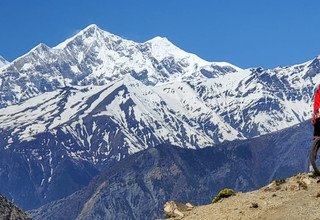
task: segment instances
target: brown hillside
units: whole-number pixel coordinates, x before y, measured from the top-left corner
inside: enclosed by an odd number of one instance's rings
[[[274,181],[268,185],[258,190],[245,193],[238,192],[235,196],[224,198],[213,204],[206,205],[182,210],[176,210],[174,215],[177,217],[171,217],[171,219],[198,220],[233,220],[260,219],[281,220],[288,219],[292,220],[297,219],[297,220],[306,219],[310,220],[315,219],[320,219],[320,177],[311,177],[304,173],[287,179]]]

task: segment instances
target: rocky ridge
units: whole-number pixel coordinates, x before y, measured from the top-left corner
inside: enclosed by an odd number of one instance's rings
[[[0,195],[0,219],[3,220],[31,220],[31,218],[25,213],[20,209],[13,204],[4,197]]]
[[[240,219],[246,220],[261,219],[269,220],[292,219],[319,219],[320,215],[318,208],[320,204],[320,177],[314,177],[305,173],[301,173],[286,179],[279,179],[274,181],[258,190],[245,193],[238,192],[235,196],[231,196],[223,199],[216,203],[202,206],[198,206],[187,209],[182,209],[183,205],[175,206],[175,202],[166,203],[165,208],[167,216],[171,216],[170,219],[182,219],[187,220],[208,219],[227,219],[231,220]]]

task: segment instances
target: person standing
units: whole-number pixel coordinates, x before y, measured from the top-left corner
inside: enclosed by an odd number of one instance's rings
[[[312,119],[312,123],[314,127],[314,135],[313,139],[320,138],[320,85],[319,85],[314,96],[313,114]]]
[[[313,140],[320,138],[320,84],[317,88],[314,96],[313,111],[312,118],[311,120],[313,127],[314,125]],[[309,164],[309,174],[310,176],[314,176],[316,175],[313,167],[310,162]]]

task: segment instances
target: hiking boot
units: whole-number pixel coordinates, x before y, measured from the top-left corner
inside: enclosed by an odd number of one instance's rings
[[[317,177],[317,175],[314,170],[313,166],[310,164],[309,167],[309,172],[307,174],[308,176],[313,178]]]

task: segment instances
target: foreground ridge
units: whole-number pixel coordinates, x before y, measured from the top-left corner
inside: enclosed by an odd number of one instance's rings
[[[320,214],[318,208],[320,204],[320,177],[312,177],[305,173],[300,173],[295,176],[285,179],[276,180],[258,190],[245,193],[238,192],[235,196],[225,198],[216,203],[202,206],[198,206],[187,210],[173,210],[170,219],[230,219],[311,219],[320,219]]]
[[[4,197],[0,195],[0,219],[11,220],[30,220],[32,219],[28,217],[26,213],[25,213],[17,207],[12,203],[10,202]]]

